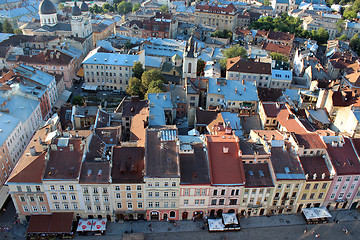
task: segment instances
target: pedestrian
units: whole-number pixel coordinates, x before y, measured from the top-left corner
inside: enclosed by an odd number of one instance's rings
[[[317,234],[316,233],[315,238],[317,238],[321,235],[319,234]]]
[[[195,222],[195,217],[193,217],[193,221]]]
[[[308,233],[307,232],[307,227],[304,231],[304,234]]]
[[[153,230],[153,228],[150,228],[151,233]]]

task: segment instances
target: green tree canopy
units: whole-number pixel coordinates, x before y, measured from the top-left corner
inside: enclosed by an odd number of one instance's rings
[[[165,82],[165,79],[163,75],[160,71],[161,70],[156,69],[152,69],[148,71],[145,71],[142,75],[141,79],[142,85],[146,91],[149,89],[149,86],[152,81],[155,81],[160,80],[164,82]]]
[[[341,19],[339,19],[335,24],[339,33],[341,34],[345,27],[345,20]]]
[[[138,3],[136,3],[133,5],[132,12],[135,12],[140,9],[140,4]]]
[[[248,59],[248,57],[246,49],[243,47],[237,46],[239,45],[235,45],[225,50],[223,53],[225,57],[225,58],[220,60],[220,65],[222,69],[226,69],[226,63],[228,58],[238,57],[239,56],[243,59]]]
[[[165,89],[164,82],[161,80],[155,80],[157,81],[153,81],[149,84],[148,93],[149,91],[149,90],[154,89],[161,89],[159,90],[164,91]]]
[[[143,97],[142,87],[141,82],[141,80],[135,77],[131,77],[133,78],[130,78],[129,83],[126,89],[127,94],[131,95],[132,96],[137,95],[135,96]]]
[[[269,0],[264,0],[263,5],[266,6],[270,6],[271,4]]]
[[[12,26],[8,20],[6,19],[3,23],[3,32],[6,33],[14,33],[14,30]]]
[[[270,55],[272,60],[275,60],[288,62],[289,59],[284,55],[280,53],[275,52],[271,52]]]
[[[132,11],[132,6],[131,2],[124,1],[120,2],[117,6],[117,11],[122,14],[126,14]]]
[[[210,36],[214,37],[223,38],[227,38],[232,39],[233,34],[232,32],[225,29],[224,31],[217,30]]]
[[[197,64],[197,76],[199,76],[203,75],[206,63],[203,59],[198,59]]]
[[[350,48],[354,51],[359,55],[360,53],[360,42],[359,35],[357,32],[350,40],[349,44]]]
[[[341,35],[338,39],[338,40],[342,41],[346,41],[347,39],[347,38],[346,34]]]
[[[166,5],[162,5],[159,9],[160,11],[164,13],[168,13],[169,11],[169,7]]]
[[[141,79],[142,75],[143,74],[145,70],[144,71],[143,66],[141,62],[139,61],[138,61],[134,63],[133,70],[133,74],[132,76],[137,78],[140,79]]]
[[[82,96],[81,95],[77,95],[73,97],[72,101],[72,105],[76,105],[83,106],[84,102],[84,100]]]
[[[91,9],[89,9],[91,13],[96,14],[102,13],[102,8],[100,7],[95,3],[92,7],[89,8]]]
[[[312,38],[318,42],[318,44],[323,44],[327,43],[327,41],[329,38],[329,34],[325,29],[321,27],[320,29],[316,31],[314,29],[312,32]]]
[[[16,29],[14,29],[14,34],[15,34],[19,35],[23,33],[22,30],[23,29],[18,28]]]
[[[113,12],[114,10],[113,6],[108,3],[104,3],[102,6],[102,12],[104,13]]]

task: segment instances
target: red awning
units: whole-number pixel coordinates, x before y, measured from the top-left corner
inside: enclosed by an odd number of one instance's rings
[[[68,212],[70,213],[65,212],[67,213],[55,213],[47,215],[32,215],[30,219],[29,226],[28,225],[27,233],[50,233],[54,234],[59,233],[57,234],[66,233],[71,233],[73,216],[73,212]]]

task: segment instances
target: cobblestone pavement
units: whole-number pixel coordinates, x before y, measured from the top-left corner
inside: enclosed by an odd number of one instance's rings
[[[304,240],[311,239],[315,239],[315,234],[320,234],[319,239],[360,239],[360,212],[356,210],[347,210],[343,211],[335,211],[331,212],[333,218],[329,224],[306,225],[302,215],[279,215],[268,217],[250,217],[240,219],[242,230],[238,232],[231,232],[209,233],[203,222],[183,221],[177,221],[176,224],[167,222],[133,221],[114,223],[108,223],[107,228],[106,235],[100,236],[93,236],[89,232],[88,236],[80,236],[76,234],[74,239],[88,239],[92,240],[101,239],[122,239],[123,233],[140,232],[146,233],[146,239],[163,240],[192,239],[197,240],[204,239],[208,240],[251,239],[300,239]],[[22,224],[16,224],[13,222],[9,232],[0,231],[0,239],[25,239],[26,226]],[[342,230],[345,226],[349,230],[349,234],[346,235]],[[0,224],[4,222],[0,213]],[[334,223],[334,220],[339,220],[339,223]],[[305,229],[307,229],[307,233],[303,234]]]

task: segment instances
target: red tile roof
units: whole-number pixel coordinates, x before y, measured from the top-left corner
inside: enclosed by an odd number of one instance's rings
[[[325,180],[329,180],[330,178],[330,172],[327,166],[324,158],[320,156],[316,156],[314,157],[300,157],[300,162],[304,171],[304,174],[308,174],[308,180],[312,181],[310,180],[318,181],[321,179]],[[323,173],[325,173],[325,174],[324,178],[322,178]],[[316,178],[314,180],[314,174],[316,174]]]
[[[299,120],[292,112],[288,107],[286,104],[285,107],[282,108],[277,117],[277,119],[282,126],[289,132],[302,133],[308,133],[308,132],[301,122]]]
[[[263,44],[262,49],[270,52],[274,52],[279,53],[284,55],[289,56],[291,52],[291,46],[279,45],[280,44],[270,43],[264,43],[264,46]]]
[[[234,58],[227,59],[227,71],[231,71],[245,73],[266,74],[272,75],[271,74],[271,63],[255,62],[254,59],[250,60],[244,60],[239,57],[236,57]]]
[[[327,151],[331,160],[332,164],[335,169],[337,173],[337,175],[345,175],[360,174],[360,163],[357,155],[349,138],[344,137],[344,143],[342,147],[338,146],[333,147],[331,143],[327,143]],[[358,148],[359,142],[360,141],[355,140],[354,142],[353,140],[354,145]]]
[[[208,5],[210,4],[203,5],[197,4],[195,10],[196,11],[203,12],[216,13],[220,13],[225,14],[232,13],[237,11],[236,7],[231,3],[226,7],[221,7],[214,5]]]
[[[241,185],[245,184],[245,175],[242,160],[240,155],[241,153],[239,146],[238,140],[231,136],[214,136],[206,135],[207,144],[207,148],[210,168],[210,174],[211,184],[218,185]]]
[[[296,35],[292,34],[276,31],[269,31],[269,33],[267,37],[269,39],[283,41],[287,41],[289,42],[294,40],[295,36]]]
[[[323,141],[317,133],[308,133],[304,134],[293,134],[294,137],[297,141],[299,145],[304,146],[305,149],[325,149],[326,147],[325,143]]]

